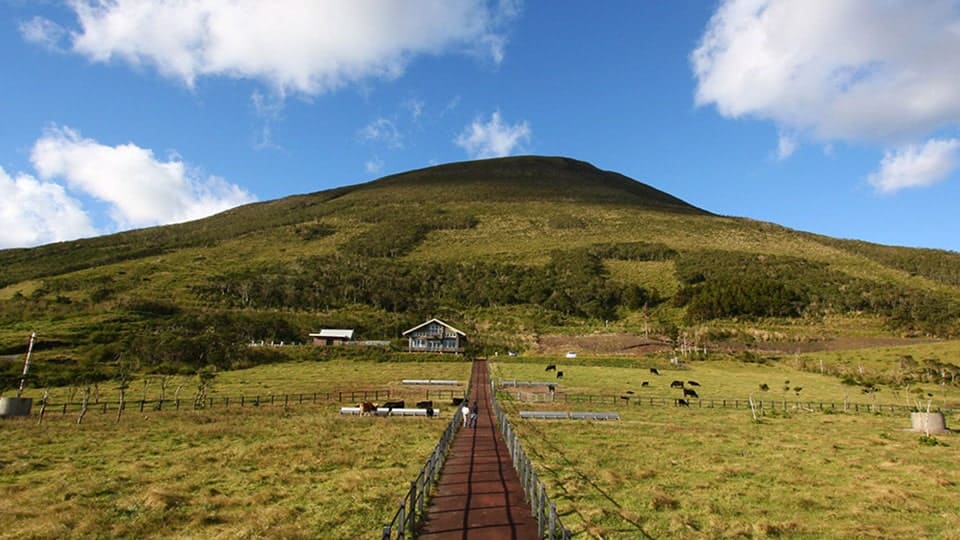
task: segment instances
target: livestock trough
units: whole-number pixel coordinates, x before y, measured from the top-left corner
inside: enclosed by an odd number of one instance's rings
[[[584,420],[620,420],[620,414],[611,412],[575,412],[553,411],[520,411],[520,417],[523,419],[561,419]]]
[[[526,381],[515,381],[517,380],[509,381],[500,381],[501,387],[509,387],[507,386],[517,387],[521,386],[528,387],[528,386],[543,387],[558,386],[558,382]]]
[[[407,379],[403,379],[401,384],[418,385],[438,385],[455,386],[459,386],[463,384],[460,381],[452,380],[427,380]]]
[[[378,416],[429,416],[428,409],[416,408],[395,408],[391,409],[385,408],[378,408],[374,413]],[[360,415],[360,407],[340,407],[340,414],[345,415]],[[440,415],[440,409],[432,408],[432,416],[436,417]]]

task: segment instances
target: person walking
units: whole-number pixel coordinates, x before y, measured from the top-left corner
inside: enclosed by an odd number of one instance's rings
[[[463,423],[463,427],[467,427],[470,413],[470,409],[468,403],[468,401],[464,401],[461,410],[462,417]]]
[[[477,424],[479,410],[478,403],[475,401],[471,409],[470,419],[469,423],[469,427],[476,428]]]

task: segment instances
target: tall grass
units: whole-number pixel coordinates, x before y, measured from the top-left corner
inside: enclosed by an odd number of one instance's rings
[[[377,536],[444,429],[448,410],[439,418],[340,416],[340,403],[281,406],[215,408],[210,410],[138,413],[130,409],[117,424],[115,415],[91,411],[79,426],[75,414],[62,415],[50,410],[40,426],[35,419],[0,421],[4,442],[0,463],[0,538],[358,538]],[[219,393],[293,392],[309,383],[313,388],[395,385],[403,378],[467,378],[470,364],[396,364],[336,362],[269,366],[219,375]],[[136,382],[129,392],[136,395]]]
[[[515,392],[501,392],[503,404],[563,516],[564,523],[588,538],[771,538],[899,538],[914,537],[959,538],[960,516],[953,510],[960,506],[960,445],[953,435],[939,435],[934,446],[920,443],[919,434],[905,431],[911,424],[905,414],[886,415],[810,412],[801,407],[762,416],[756,423],[748,409],[617,406],[621,422],[569,422],[519,419],[518,410],[535,408],[598,409],[596,404],[557,403],[550,405],[515,402]],[[760,396],[758,382],[791,380],[813,399],[834,397],[844,389],[836,379],[798,371],[786,366],[699,364],[687,371],[667,371],[658,379],[697,379],[701,395]],[[656,377],[637,368],[567,365],[559,391],[622,392],[636,380]],[[496,376],[523,379],[544,376],[541,365],[497,363]],[[948,425],[960,423],[960,415],[948,418]]]

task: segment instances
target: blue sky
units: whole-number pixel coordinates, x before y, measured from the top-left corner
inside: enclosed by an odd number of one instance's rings
[[[433,164],[504,155],[532,154],[569,156],[628,175],[718,214],[747,217],[841,238],[959,251],[960,139],[960,3],[954,0],[823,0],[619,1],[421,0],[326,2],[315,0],[48,1],[0,0],[0,248],[27,246],[198,218],[240,204],[347,185]]]

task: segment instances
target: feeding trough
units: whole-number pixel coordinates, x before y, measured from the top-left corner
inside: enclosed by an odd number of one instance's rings
[[[0,418],[15,417],[30,416],[33,398],[13,397],[2,397],[0,400]]]
[[[950,431],[946,426],[945,418],[942,412],[911,412],[911,431],[926,433],[942,433]]]

